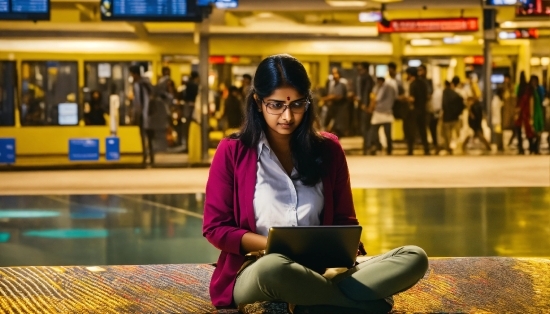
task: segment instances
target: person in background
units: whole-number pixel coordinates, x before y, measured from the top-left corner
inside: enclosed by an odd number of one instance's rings
[[[500,152],[504,151],[503,139],[502,116],[502,112],[504,105],[504,92],[505,94],[504,88],[497,88],[495,95],[493,97],[491,104],[491,121],[492,129],[493,141],[497,146],[497,150]]]
[[[249,74],[244,74],[242,78],[242,85],[240,89],[241,95],[241,99],[246,99],[246,98],[250,92],[250,91],[252,87],[251,83],[252,81],[252,76]]]
[[[329,133],[318,133],[313,126],[315,113],[310,107],[311,84],[305,69],[297,59],[288,55],[276,55],[264,59],[258,66],[253,85],[253,92],[247,96],[246,119],[240,132],[221,141],[212,162],[206,187],[203,227],[203,236],[221,252],[210,282],[210,295],[213,305],[219,308],[238,307],[243,313],[249,305],[257,302],[274,301],[287,303],[289,312],[318,313],[388,313],[393,307],[392,295],[413,287],[425,274],[428,268],[428,259],[425,251],[416,246],[404,246],[374,257],[334,277],[323,277],[324,270],[308,268],[282,254],[260,254],[266,250],[268,231],[272,226],[358,225],[353,203],[349,172],[343,150],[336,136]],[[248,252],[262,257],[247,260]]]
[[[514,118],[515,112],[516,102],[515,88],[511,78],[510,74],[504,74],[504,81],[501,87],[503,90],[503,97],[502,124],[502,130],[512,130],[512,136],[509,141],[508,146],[510,146],[514,139],[516,135],[514,131]]]
[[[408,100],[410,109],[407,116],[405,123],[407,123],[407,131],[405,134],[407,139],[408,155],[413,155],[414,151],[414,147],[417,131],[420,136],[424,150],[424,155],[430,155],[429,145],[427,139],[426,114],[426,106],[428,99],[428,85],[423,81],[418,79],[418,73],[416,68],[408,68],[407,72],[409,84],[409,96]]]
[[[378,143],[378,136],[379,128],[383,127],[387,143],[387,155],[391,155],[393,150],[392,132],[391,127],[394,120],[392,110],[397,96],[395,89],[391,86],[385,83],[385,79],[379,76],[375,90],[376,98],[371,103],[369,107],[364,106],[362,109],[372,112],[371,126],[369,130],[369,135],[367,141],[367,149],[371,155],[376,155],[376,145],[373,150],[373,144]]]
[[[362,109],[363,108],[368,108],[370,104],[371,96],[375,83],[368,71],[370,64],[366,62],[361,62],[357,67],[358,75],[354,83],[355,93],[355,100],[357,101],[359,109],[361,110],[358,116],[361,133],[363,137],[363,154],[367,156],[368,150],[367,146],[369,130],[370,129],[372,113]]]
[[[453,150],[451,148],[452,134],[455,133],[458,140],[458,125],[460,122],[460,117],[465,107],[463,98],[454,90],[454,85],[449,82],[450,81],[445,81],[445,88],[443,92],[442,101],[442,106],[443,132],[443,136],[445,143],[445,149],[449,154],[453,154]]]
[[[223,108],[222,116],[226,123],[226,127],[224,129],[225,132],[229,129],[235,129],[239,128],[242,124],[243,118],[243,113],[241,104],[242,102],[240,98],[241,94],[240,90],[235,86],[231,86],[229,89],[229,93],[224,103]]]
[[[102,100],[101,93],[96,90],[92,92],[90,102],[89,108],[89,112],[84,114],[85,125],[106,125],[105,112],[102,106]]]
[[[198,72],[192,71],[189,79],[186,85],[184,97],[183,98],[184,102],[183,117],[184,125],[182,134],[183,140],[181,141],[185,143],[184,147],[185,146],[188,150],[189,136],[189,130],[190,124],[192,120],[195,109],[195,104],[199,91],[199,82],[200,78]]]
[[[397,97],[396,101],[393,107],[393,114],[395,119],[403,119],[407,109],[405,105],[406,104],[405,89],[401,80],[397,78],[397,66],[393,61],[388,64],[388,77],[385,83],[390,86],[395,90]]]
[[[529,102],[530,106],[530,123],[532,123],[532,127],[534,132],[534,136],[530,144],[530,154],[534,154],[539,155],[540,153],[541,137],[544,130],[544,121],[543,102],[545,97],[545,93],[544,88],[540,85],[538,76],[532,75],[529,83],[531,91],[531,97]]]
[[[474,97],[472,92],[469,86],[465,86],[461,81],[461,80],[458,76],[454,76],[452,80],[452,84],[455,91],[461,96],[464,101],[464,111],[461,117],[457,126],[459,135],[458,140],[456,144],[463,143],[465,139],[469,136],[471,131],[468,125],[467,101],[467,99]],[[457,145],[457,147],[461,147],[461,145]]]
[[[426,117],[428,130],[430,131],[431,136],[436,155],[439,153],[438,134],[437,128],[440,119],[441,103],[441,96],[440,92],[435,95],[436,91],[432,80],[427,78],[427,71],[426,66],[423,64],[418,67],[418,79],[425,83],[427,85],[428,93],[428,99],[426,105],[426,109],[427,115]]]
[[[516,100],[517,98],[514,120],[515,132],[514,132],[518,142],[518,153],[523,156],[525,152],[523,145],[523,141],[522,130],[524,130],[531,146],[531,142],[534,135],[534,131],[530,122],[531,115],[530,102],[532,91],[526,78],[525,72],[521,71],[518,85],[516,88]]]
[[[468,135],[463,144],[462,148],[464,153],[468,152],[467,151],[467,146],[469,143],[470,139],[478,138],[484,145],[487,150],[490,151],[491,147],[489,143],[485,137],[483,133],[482,126],[482,121],[483,117],[482,106],[480,102],[477,97],[472,97],[467,100],[468,116],[468,124],[473,132],[473,136]]]
[[[132,101],[133,107],[133,121],[139,126],[141,138],[143,157],[142,162],[144,166],[147,164],[147,156],[149,156],[149,161],[151,165],[153,165],[155,156],[153,147],[154,135],[154,130],[150,122],[150,116],[152,115],[154,108],[152,107],[150,102],[153,91],[153,87],[149,79],[141,75],[141,67],[138,65],[133,65],[129,67],[129,72],[132,78],[132,92],[128,98]]]
[[[347,92],[346,83],[342,82],[340,72],[337,68],[332,68],[332,74],[333,78],[332,82],[328,82],[328,95],[322,99],[329,105],[326,124],[328,125],[327,129],[340,137],[346,135],[349,123],[349,113],[346,106],[347,102]],[[331,129],[330,125],[333,120],[333,125]]]

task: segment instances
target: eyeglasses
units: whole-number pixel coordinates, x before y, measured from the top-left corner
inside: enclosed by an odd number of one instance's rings
[[[295,114],[301,114],[307,111],[311,102],[307,99],[302,99],[304,100],[299,100],[291,103],[287,105],[283,102],[277,102],[273,101],[265,102],[263,99],[262,102],[266,107],[267,114],[276,115],[280,115],[284,113],[288,109]]]

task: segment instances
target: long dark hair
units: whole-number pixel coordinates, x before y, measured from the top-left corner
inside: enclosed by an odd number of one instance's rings
[[[521,71],[519,81],[517,94],[517,98],[518,102],[519,102],[522,96],[527,92],[529,87],[529,83],[527,82],[526,75],[524,71]]]
[[[268,127],[262,113],[258,111],[258,104],[256,99],[262,99],[271,95],[277,88],[286,87],[292,87],[300,94],[306,96],[311,102],[311,84],[304,66],[295,58],[289,55],[284,54],[270,56],[262,61],[259,65],[254,76],[252,87],[246,98],[246,110],[244,123],[239,133],[230,137],[241,140],[247,147],[256,148],[261,138],[262,132],[266,132]],[[310,105],[300,124],[291,135],[290,146],[294,165],[298,173],[298,177],[304,185],[313,186],[319,182],[325,173],[325,164],[327,159],[323,149],[324,138],[313,128],[316,115],[314,107]]]

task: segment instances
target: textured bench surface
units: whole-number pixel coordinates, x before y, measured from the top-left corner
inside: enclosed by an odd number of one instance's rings
[[[46,267],[0,268],[0,313],[216,313],[209,300],[208,285],[214,267],[207,265],[175,265],[117,266],[95,267]],[[449,258],[431,260],[429,271],[421,282],[410,290],[395,297],[395,313],[539,313],[550,312],[550,259],[496,258]],[[220,311],[226,313],[235,311]]]

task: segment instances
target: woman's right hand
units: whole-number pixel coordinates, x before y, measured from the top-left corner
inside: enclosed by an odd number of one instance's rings
[[[267,245],[267,237],[255,233],[249,232],[245,234],[244,234],[241,240],[241,249],[244,254],[250,253],[251,252],[255,252],[263,250],[265,250]]]

